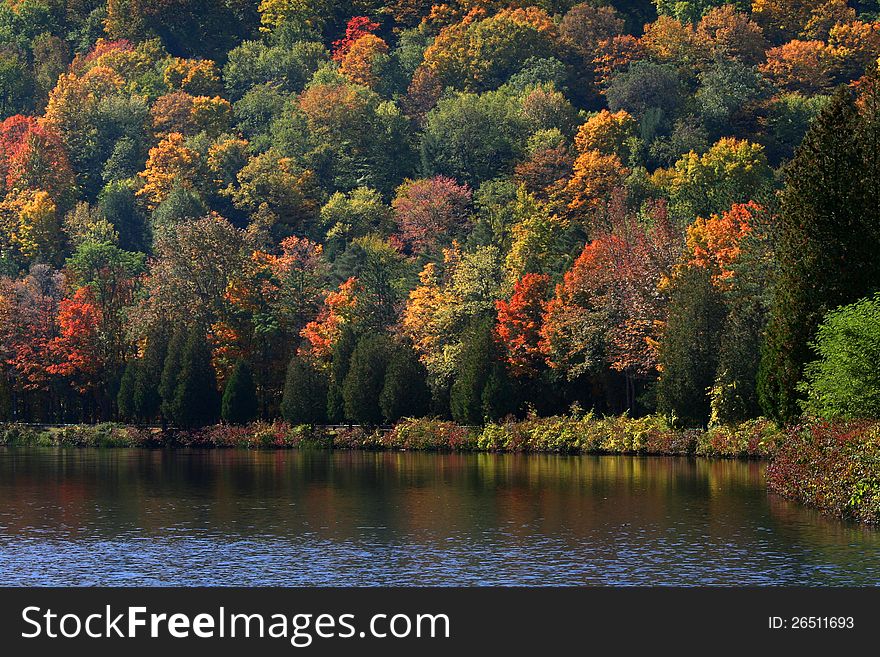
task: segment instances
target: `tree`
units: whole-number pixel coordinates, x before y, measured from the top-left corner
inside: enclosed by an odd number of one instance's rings
[[[563,373],[570,381],[586,374],[599,371],[606,362],[605,343],[607,331],[617,324],[619,307],[614,288],[612,274],[615,268],[615,238],[601,238],[588,243],[556,289],[554,297],[547,303],[541,329],[540,348],[547,358],[549,365]]]
[[[320,207],[317,198],[316,179],[313,171],[301,167],[293,159],[281,156],[277,150],[271,149],[250,160],[238,173],[238,185],[228,191],[236,207],[254,215],[263,205],[278,219],[274,230],[283,237],[296,233],[308,233],[315,223]]]
[[[529,7],[525,9],[502,9],[493,15],[485,17],[477,10],[471,12],[459,22],[442,29],[434,41],[426,50],[424,56],[425,65],[435,73],[444,85],[464,90],[477,91],[497,88],[530,57],[551,55],[554,49],[553,41],[556,37],[556,28],[550,16],[543,10],[536,7]]]
[[[440,243],[447,244],[464,234],[469,226],[469,210],[472,196],[470,188],[466,185],[459,185],[453,179],[443,176],[436,176],[429,179],[407,180],[397,189],[392,204],[395,219],[402,239],[415,252],[431,251]]]
[[[506,361],[513,375],[529,377],[536,375],[544,364],[544,359],[540,347],[540,334],[550,279],[547,275],[528,273],[515,283],[513,293],[509,301],[500,300],[496,302],[497,312],[497,325],[496,330],[498,337],[506,352]]]
[[[623,33],[626,24],[616,9],[610,6],[595,6],[589,3],[581,3],[573,6],[563,17],[559,27],[560,38],[565,45],[575,51],[587,62],[591,63],[600,52],[602,42]]]
[[[668,120],[675,115],[684,101],[684,92],[678,72],[671,65],[648,62],[635,62],[626,70],[614,76],[605,94],[610,110],[615,113],[624,110],[641,122],[650,111],[659,112],[661,118]]]
[[[421,417],[427,414],[430,408],[431,395],[427,383],[427,372],[410,345],[404,343],[393,345],[388,361],[379,403],[385,423],[393,424],[404,417]]]
[[[165,385],[167,390],[171,390],[177,383],[170,380],[173,374],[170,370],[166,373],[164,368],[167,355],[171,350],[168,343],[169,338],[174,341],[166,327],[160,325],[146,337],[146,343],[143,349],[143,356],[137,367],[132,398],[133,417],[145,422],[152,422],[159,416],[162,410],[162,398],[161,390]],[[178,342],[175,348],[180,347]]]
[[[768,50],[766,54],[766,62],[760,66],[760,71],[779,87],[788,91],[797,91],[813,94],[827,90],[831,85],[831,77],[833,62],[824,42],[820,41],[807,41],[793,40],[779,47]]]
[[[523,149],[526,133],[525,119],[517,99],[501,91],[482,94],[458,94],[441,99],[427,116],[422,149],[426,167],[431,174],[444,175],[475,187],[510,168]]]
[[[174,419],[174,402],[181,371],[183,354],[187,339],[187,332],[184,327],[179,327],[173,332],[165,354],[158,389],[161,400],[160,408],[163,424]]]
[[[497,399],[497,385],[498,381],[494,366],[497,363],[493,321],[484,319],[475,322],[469,329],[464,338],[462,348],[457,360],[455,375],[450,394],[450,405],[453,419],[462,424],[481,425],[486,417],[484,405],[484,393],[491,375],[496,375],[493,385],[486,399],[488,411],[494,410]]]
[[[670,294],[669,316],[660,342],[660,375],[657,392],[659,412],[672,415],[685,426],[705,426],[710,418],[709,391],[716,377],[720,332],[723,320],[723,304],[717,291],[712,286],[708,271],[702,268],[688,267],[679,273],[674,280]]]
[[[358,341],[351,355],[350,364],[344,380],[342,393],[346,418],[349,422],[372,426],[382,423],[383,415],[380,403],[391,346],[387,337],[380,334],[365,334]]]
[[[132,422],[138,420],[138,415],[134,400],[134,396],[139,360],[133,359],[126,363],[123,375],[121,379],[116,401],[117,405],[118,414],[121,419],[128,422]]]
[[[697,26],[696,33],[697,39],[709,43],[716,54],[721,54],[747,64],[755,65],[762,61],[768,45],[761,27],[751,19],[747,13],[739,11],[733,4],[725,4],[709,11],[703,15]]]
[[[171,132],[160,141],[158,145],[150,150],[145,170],[139,174],[144,184],[136,194],[145,198],[150,209],[154,209],[166,199],[175,186],[192,187],[200,178],[201,161],[198,153],[187,146],[183,135],[178,132]]]
[[[211,360],[211,352],[203,330],[194,329],[190,331],[182,352],[180,369],[172,403],[172,418],[177,425],[187,428],[196,428],[215,423],[220,417],[220,396],[217,389],[216,377]]]
[[[366,34],[353,42],[340,61],[340,72],[356,83],[372,89],[379,88],[389,61],[389,51],[388,44],[381,38],[373,34]]]
[[[356,335],[350,327],[343,326],[339,334],[331,346],[332,354],[330,360],[327,399],[327,419],[332,423],[340,423],[347,419],[346,408],[344,396],[344,388],[348,373],[350,369],[352,354],[358,343]]]
[[[880,294],[831,311],[819,326],[815,339],[810,345],[819,358],[806,366],[804,380],[798,387],[804,397],[802,406],[808,414],[828,419],[843,418],[880,418],[880,370],[876,367],[880,359]]]
[[[719,140],[705,153],[700,155],[693,151],[682,156],[670,172],[655,173],[655,177],[660,180],[668,174],[667,178],[663,181],[670,194],[670,209],[674,215],[686,221],[724,212],[735,203],[745,203],[763,196],[773,177],[762,146],[745,140],[725,137]]]
[[[236,364],[231,375],[228,379],[221,400],[221,416],[223,421],[233,424],[245,424],[257,417],[258,403],[253,375],[251,369],[246,360],[240,359]]]
[[[325,422],[327,418],[327,379],[325,371],[316,366],[314,362],[303,356],[295,355],[289,363],[286,375],[281,406],[281,414],[284,420],[292,424],[319,424]]]
[[[880,190],[877,185],[880,168],[876,147],[880,125],[878,107],[880,100],[877,85],[874,81],[861,87],[858,98],[843,88],[837,92],[831,102],[819,115],[785,171],[785,184],[781,193],[777,253],[779,269],[759,374],[759,392],[764,412],[778,420],[788,422],[798,416],[800,395],[797,389],[805,364],[813,359],[809,346],[823,317],[833,308],[853,302],[880,289],[880,263],[876,256],[880,247]]]

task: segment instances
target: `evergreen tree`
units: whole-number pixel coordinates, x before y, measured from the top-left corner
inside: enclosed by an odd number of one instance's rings
[[[236,364],[226,384],[221,401],[221,416],[224,421],[233,424],[245,424],[257,417],[258,405],[253,375],[250,367],[244,359],[240,359]]]
[[[165,373],[164,368],[169,349],[168,339],[170,333],[163,327],[148,336],[143,357],[137,369],[134,385],[133,398],[133,412],[135,417],[144,422],[151,422],[161,414],[163,397],[160,393],[160,388],[165,380]],[[169,391],[174,389],[176,382],[176,368],[168,372],[168,376],[174,378],[174,382],[169,381]],[[178,367],[179,358],[174,358],[174,368]]]
[[[777,256],[780,268],[762,355],[758,384],[761,404],[766,414],[780,421],[789,422],[799,414],[800,394],[796,387],[802,378],[805,364],[813,358],[809,346],[823,317],[830,310],[868,295],[880,288],[880,159],[877,145],[880,140],[880,94],[875,83],[862,85],[862,96],[857,103],[849,89],[841,88],[817,118],[786,170],[781,202]]]
[[[708,423],[710,412],[709,391],[716,377],[721,326],[724,320],[724,306],[719,293],[712,285],[708,270],[697,267],[688,267],[675,277],[670,294],[669,314],[660,345],[661,376],[658,382],[658,411],[674,415],[685,426],[702,426]]]
[[[410,345],[398,344],[394,346],[386,371],[384,383],[379,400],[383,416],[386,422],[393,423],[406,416],[413,417],[422,417],[428,413],[432,396],[427,384],[427,372]]]
[[[6,376],[0,374],[0,421],[7,421],[11,420],[13,415],[11,390]]]
[[[349,422],[372,426],[380,424],[383,418],[379,400],[383,388],[390,347],[389,340],[385,335],[368,333],[361,337],[352,353],[350,365],[344,381],[342,392],[346,418]]]
[[[173,334],[167,348],[159,384],[158,391],[161,400],[160,409],[163,421],[171,420],[174,415],[173,409],[175,396],[178,384],[184,348],[187,340],[187,331],[183,328],[178,328]]]
[[[120,419],[128,422],[132,422],[138,419],[134,402],[135,385],[137,376],[139,361],[135,359],[131,359],[126,364],[117,395],[117,408]]]
[[[176,424],[189,428],[205,426],[217,422],[220,408],[220,396],[217,389],[217,382],[211,359],[211,351],[202,330],[193,330],[188,336],[181,359],[181,365],[172,405],[172,417]]]
[[[496,347],[494,337],[494,322],[489,318],[474,323],[465,336],[459,358],[455,379],[450,392],[450,405],[453,419],[462,424],[481,424],[483,420],[483,392],[488,378],[493,366]]]
[[[327,379],[325,373],[317,368],[305,358],[295,355],[288,364],[281,406],[281,411],[283,419],[292,424],[319,424],[326,421],[327,399]]]
[[[342,423],[345,418],[345,408],[343,396],[343,385],[349,369],[351,357],[357,342],[355,335],[351,328],[345,326],[334,345],[331,356],[331,362],[327,398],[327,420],[332,423]]]
[[[514,387],[503,363],[495,363],[484,385],[481,397],[482,412],[484,420],[495,421],[515,412],[516,408]]]

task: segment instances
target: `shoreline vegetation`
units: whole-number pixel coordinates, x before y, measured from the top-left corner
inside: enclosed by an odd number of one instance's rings
[[[391,427],[371,428],[358,426],[292,425],[281,421],[255,422],[244,425],[217,424],[198,429],[165,429],[112,423],[53,426],[8,423],[0,426],[0,446],[47,446],[117,448],[122,447],[153,448],[339,449],[519,453],[541,453],[767,459],[766,482],[769,490],[827,514],[868,523],[880,523],[880,421],[804,423],[783,430],[770,420],[758,419],[728,426],[716,426],[705,429],[679,429],[658,414],[639,418],[585,414],[493,422],[482,426],[467,426],[432,418],[403,419]]]

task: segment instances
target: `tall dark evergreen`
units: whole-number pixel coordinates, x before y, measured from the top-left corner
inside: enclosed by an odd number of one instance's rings
[[[138,420],[136,409],[134,402],[134,396],[137,374],[139,367],[139,361],[136,359],[131,359],[126,364],[117,395],[117,408],[120,419],[130,422]]]
[[[192,330],[188,336],[181,359],[181,367],[177,382],[172,405],[172,417],[176,425],[189,428],[200,427],[217,422],[220,414],[220,396],[217,389],[217,382],[211,359],[211,352],[203,330]]]
[[[516,412],[516,398],[513,384],[503,363],[496,362],[491,369],[490,373],[486,380],[481,396],[482,415],[485,420],[496,421]]]
[[[830,310],[869,295],[880,288],[880,119],[877,83],[866,86],[858,104],[849,89],[839,89],[828,106],[816,119],[794,158],[785,168],[785,183],[781,198],[777,256],[780,269],[764,345],[759,376],[759,394],[765,414],[787,423],[799,414],[800,394],[796,388],[802,378],[805,364],[814,358],[809,346],[823,317]]]
[[[290,360],[287,370],[281,406],[281,411],[283,419],[292,424],[319,424],[325,422],[327,418],[327,379],[326,374],[305,358],[297,355]]]
[[[252,370],[244,359],[240,359],[236,364],[226,384],[221,401],[221,416],[224,421],[231,424],[244,424],[255,419],[258,412],[258,403]]]
[[[164,364],[168,351],[169,331],[163,328],[152,332],[147,338],[143,357],[139,362],[136,372],[132,397],[133,411],[134,416],[143,422],[153,422],[160,414],[162,398],[159,390],[164,368]]]
[[[450,392],[450,406],[453,419],[462,424],[480,424],[484,421],[483,402],[483,392],[490,374],[496,361],[496,347],[494,337],[494,323],[490,318],[476,322],[465,335],[454,382]]]
[[[409,345],[401,344],[393,347],[386,371],[385,378],[379,401],[385,422],[392,423],[403,417],[420,417],[428,413],[431,401],[431,395],[427,382],[427,373],[414,351]]]
[[[164,422],[172,419],[174,415],[173,406],[178,383],[184,349],[187,339],[187,330],[181,326],[173,333],[164,357],[158,389],[160,400],[160,411]]]
[[[386,335],[368,333],[360,338],[352,354],[349,368],[344,381],[342,393],[345,411],[345,419],[349,422],[366,425],[379,425],[383,419],[380,398],[383,389],[390,350],[390,342]]]
[[[332,423],[342,423],[345,419],[345,406],[343,396],[343,385],[349,369],[351,357],[357,343],[356,336],[350,328],[344,327],[332,349],[327,398],[327,419]]]
[[[716,377],[721,330],[724,319],[724,306],[720,294],[712,285],[709,272],[705,268],[689,267],[677,277],[670,294],[669,315],[660,344],[660,357],[661,373],[658,383],[658,410],[666,414],[673,414],[679,422],[687,426],[701,426],[707,424],[710,416],[709,391]]]

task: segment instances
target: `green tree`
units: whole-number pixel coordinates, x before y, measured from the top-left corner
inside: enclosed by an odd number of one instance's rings
[[[829,419],[838,418],[880,418],[880,309],[880,293],[829,313],[819,327],[814,341],[810,346],[820,358],[805,367],[805,379],[798,387],[804,395],[803,408],[809,414]]]
[[[387,423],[393,423],[404,417],[421,417],[427,414],[430,408],[431,394],[427,384],[427,372],[412,348],[405,344],[398,344],[393,347],[385,374],[384,382],[379,400],[383,416]]]
[[[781,194],[777,254],[779,269],[759,374],[759,391],[762,407],[767,415],[784,422],[792,421],[800,411],[800,394],[797,387],[802,377],[805,364],[813,359],[809,344],[825,314],[835,307],[853,302],[880,289],[880,163],[877,144],[880,140],[880,91],[875,83],[864,86],[858,105],[851,91],[842,87],[815,121],[785,172],[785,185]]]
[[[139,361],[135,359],[131,359],[126,363],[124,371],[120,381],[119,390],[117,394],[117,408],[120,419],[130,422],[137,420],[137,414],[134,402],[134,393]]]
[[[224,421],[233,424],[245,424],[257,417],[258,403],[253,375],[250,367],[244,359],[239,359],[236,364],[226,384],[221,401],[221,416]]]
[[[180,370],[172,404],[173,418],[176,424],[189,428],[200,427],[214,423],[219,419],[220,401],[215,373],[211,360],[211,351],[203,331],[196,329],[189,333],[182,354]]]
[[[372,426],[380,424],[383,418],[380,403],[380,396],[383,389],[390,348],[389,338],[382,334],[368,333],[360,338],[352,354],[349,368],[344,381],[342,393],[346,418],[349,422]]]
[[[469,184],[474,187],[510,169],[514,161],[524,153],[527,134],[526,120],[519,100],[510,93],[500,90],[479,95],[462,93],[442,99],[428,115],[422,147],[423,165],[426,175],[441,174]]]
[[[343,395],[343,386],[348,373],[352,354],[357,343],[357,338],[351,327],[345,325],[332,348],[327,397],[327,418],[330,423],[342,423],[345,419],[345,407]]]
[[[724,305],[719,293],[712,285],[708,272],[702,268],[688,267],[675,278],[670,294],[669,315],[661,340],[659,358],[661,373],[658,383],[658,411],[674,415],[684,426],[705,426],[710,418],[709,391],[716,377],[720,334],[724,316]]]
[[[453,419],[462,424],[480,425],[484,419],[483,395],[488,379],[494,368],[496,347],[494,337],[494,322],[490,319],[482,319],[475,322],[468,331],[464,338],[456,369],[455,377],[450,394],[450,405]],[[491,392],[487,401],[494,402],[495,393]]]
[[[164,369],[166,358],[170,351],[168,343],[170,332],[163,326],[148,335],[143,357],[137,368],[133,394],[133,416],[142,421],[151,422],[159,416],[162,409],[162,396],[159,389],[166,381],[166,373]],[[176,384],[176,376],[174,383],[168,381],[169,391],[173,389]],[[176,368],[179,364],[179,357],[175,357],[173,361]],[[172,379],[173,372],[169,371],[167,377]]]
[[[496,421],[515,412],[516,408],[514,387],[508,374],[506,367],[501,363],[494,363],[490,373],[486,380],[481,396],[482,413],[485,420]]]
[[[181,326],[173,333],[167,349],[163,364],[158,390],[161,399],[160,410],[164,422],[171,421],[174,417],[173,409],[175,394],[178,384],[184,349],[187,339],[187,331]]]
[[[292,424],[319,424],[325,422],[327,417],[327,378],[325,373],[304,357],[296,355],[290,360],[287,370],[281,405],[281,411],[283,419]]]

